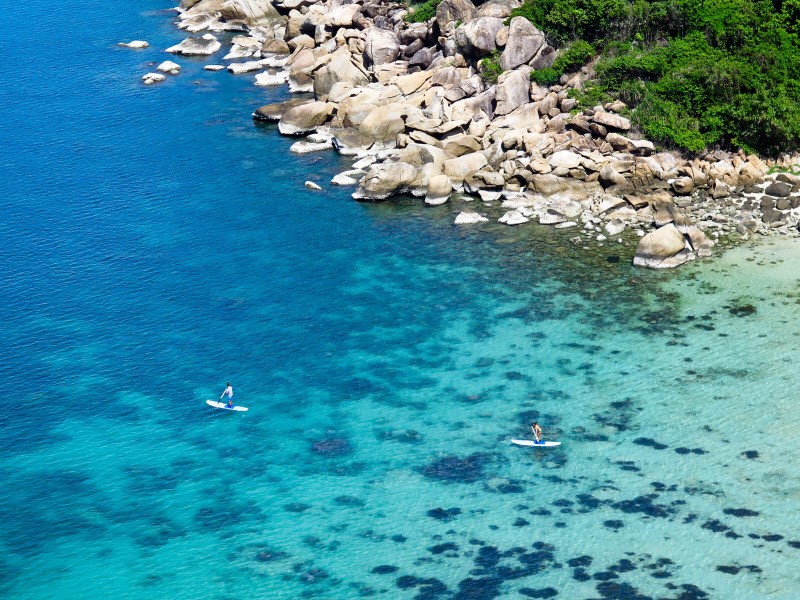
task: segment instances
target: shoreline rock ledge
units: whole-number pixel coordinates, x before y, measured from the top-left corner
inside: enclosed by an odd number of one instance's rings
[[[288,85],[290,91],[312,93],[313,99],[296,98],[258,108],[253,118],[277,122],[280,133],[293,136],[315,135],[310,143],[295,146],[305,152],[330,148],[358,160],[338,184],[358,183],[353,198],[376,202],[400,194],[410,194],[433,206],[448,203],[455,193],[481,198],[483,211],[508,226],[531,227],[530,222],[561,228],[576,228],[575,245],[638,242],[633,264],[650,268],[671,268],[711,254],[714,244],[757,234],[796,234],[800,215],[800,177],[789,173],[770,175],[770,167],[794,165],[794,156],[769,164],[756,156],[715,151],[690,159],[674,153],[658,151],[652,142],[640,138],[626,115],[627,107],[620,101],[579,109],[570,93],[594,75],[591,65],[547,88],[531,82],[530,72],[551,66],[558,53],[529,21],[518,16],[505,23],[521,0],[488,0],[476,7],[470,0],[442,0],[429,22],[407,22],[408,9],[392,0],[181,0],[178,27],[196,35],[167,50],[179,54],[214,54],[222,45],[211,32],[235,32],[226,60],[245,60],[246,67],[229,66],[231,72],[252,72],[260,85]],[[495,83],[484,77],[489,56],[498,57],[503,71]],[[472,211],[460,213],[455,223],[480,225],[485,216]]]

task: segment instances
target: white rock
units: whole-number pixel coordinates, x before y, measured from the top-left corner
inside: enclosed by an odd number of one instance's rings
[[[135,40],[126,43],[122,42],[118,43],[118,46],[131,48],[132,49],[141,49],[149,47],[149,42],[142,40]]]
[[[525,223],[530,221],[517,209],[515,210],[509,211],[502,216],[498,221],[499,222],[511,226]]]
[[[249,62],[234,63],[228,64],[227,70],[231,73],[237,75],[260,70],[264,68],[259,61],[247,61]]]
[[[605,228],[606,232],[611,236],[617,235],[623,232],[626,226],[624,222],[619,219],[614,219],[605,224]]]
[[[208,71],[219,71],[225,69],[225,65],[210,64],[212,65],[205,65],[203,68]]]
[[[322,189],[319,185],[311,181],[306,181],[304,185],[308,188],[313,190],[317,190],[318,191]]]
[[[606,241],[608,239],[605,235],[601,234],[599,234],[596,238],[597,241],[600,242]]]
[[[558,223],[553,226],[557,229],[564,229],[573,227],[577,226],[577,223],[573,221],[565,221],[567,222]]]
[[[377,157],[373,155],[368,155],[353,163],[352,167],[355,169],[364,169],[377,161]]]
[[[157,66],[157,70],[162,72],[171,74],[176,75],[180,73],[181,67],[176,63],[168,60],[163,62]]]
[[[281,68],[285,67],[289,59],[285,56],[272,55],[264,58],[259,61],[263,66],[271,68]]]
[[[187,55],[209,55],[215,53],[221,48],[221,44],[213,34],[206,34],[201,37],[189,37],[178,44],[166,49],[166,52]]]
[[[462,211],[456,218],[453,224],[473,224],[483,222],[487,222],[488,219],[477,213],[470,211]]]
[[[365,172],[358,170],[356,171],[349,171],[338,174],[332,178],[331,183],[335,185],[344,186],[357,185],[360,178]],[[350,175],[355,173],[359,174],[357,179],[354,175]]]
[[[142,80],[145,85],[149,85],[155,83],[162,82],[166,79],[165,75],[159,73],[155,73],[151,72],[146,74],[142,76]]]
[[[290,152],[302,154],[332,149],[333,147],[332,142],[319,142],[297,141],[290,148]]]
[[[540,224],[556,224],[564,222],[568,220],[565,215],[553,209],[548,209],[545,213],[540,216],[539,220]]]
[[[274,74],[267,72],[258,73],[255,77],[255,85],[264,87],[281,85],[286,84],[289,80],[289,71],[280,71]]]
[[[481,200],[485,202],[489,202],[498,200],[502,196],[502,192],[498,191],[485,190],[481,189],[482,190],[478,190],[478,195],[480,196]]]

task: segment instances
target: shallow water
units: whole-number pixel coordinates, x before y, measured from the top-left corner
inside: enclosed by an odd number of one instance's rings
[[[149,1],[112,9],[96,1],[76,6],[72,24],[40,2],[30,7],[42,22],[37,39],[17,35],[9,64],[36,53],[41,67],[0,92],[9,139],[0,149],[4,201],[0,365],[10,405],[1,417],[0,592],[10,598],[517,598],[796,598],[800,485],[792,459],[800,449],[795,394],[800,378],[793,364],[798,325],[800,248],[796,241],[774,240],[746,246],[674,273],[645,272],[628,266],[633,244],[609,246],[607,255],[572,248],[566,236],[543,227],[452,226],[461,203],[427,210],[411,199],[373,206],[356,203],[327,181],[350,163],[330,153],[294,157],[273,126],[253,125],[252,109],[286,94],[252,87],[250,77],[203,72],[200,59],[177,59],[185,71],[160,86],[143,87],[137,78],[166,57],[160,50],[181,39],[160,5]],[[534,418],[563,446],[550,450],[512,447]],[[230,380],[247,414],[222,414],[202,402],[219,394]],[[114,44],[133,38],[148,39],[153,47],[137,53]],[[8,31],[22,30],[23,15],[11,14]],[[304,189],[307,178],[324,185],[322,194]]]

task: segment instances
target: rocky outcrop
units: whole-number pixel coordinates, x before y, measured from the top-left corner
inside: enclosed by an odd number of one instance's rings
[[[326,0],[182,0],[179,26],[190,32],[230,32],[229,71],[253,78],[256,85],[289,85],[289,91],[314,94],[314,100],[296,100],[259,107],[253,118],[278,122],[281,134],[304,137],[290,147],[295,154],[331,149],[356,159],[353,168],[333,178],[334,185],[358,185],[354,198],[379,201],[396,194],[413,194],[431,205],[461,202],[461,193],[482,201],[483,211],[493,220],[525,228],[531,223],[575,229],[572,239],[577,244],[638,244],[635,264],[663,269],[710,253],[716,241],[730,236],[796,231],[800,220],[800,176],[767,176],[768,166],[755,157],[712,152],[690,159],[660,151],[633,128],[622,101],[591,107],[579,105],[570,92],[591,74],[590,67],[549,88],[530,83],[530,71],[551,65],[557,54],[539,30],[521,16],[506,20],[522,0],[489,0],[476,7],[471,0],[443,0],[428,23],[406,23],[404,5],[384,0],[348,1]],[[170,51],[204,54],[220,49],[216,36],[189,37]],[[503,72],[495,79],[488,77],[486,56],[496,52]],[[455,222],[482,222],[487,217],[463,210]]]

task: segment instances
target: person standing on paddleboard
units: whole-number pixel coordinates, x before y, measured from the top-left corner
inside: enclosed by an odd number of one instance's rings
[[[232,409],[233,405],[233,390],[231,384],[227,382],[226,386],[227,386],[220,397],[221,400],[227,393],[228,399],[227,407]]]
[[[534,422],[531,426],[531,428],[535,437],[536,441],[536,443],[540,443],[540,439],[542,434],[542,430],[538,424],[538,422]]]

